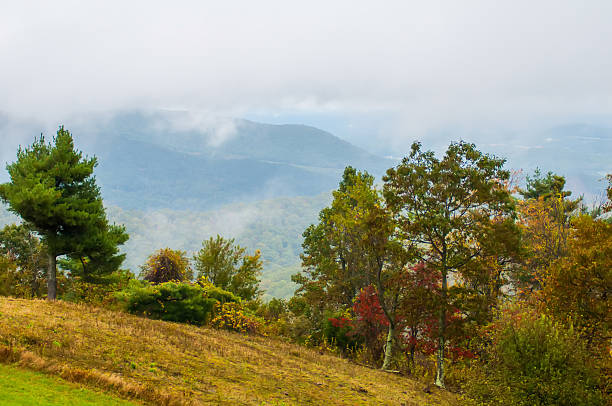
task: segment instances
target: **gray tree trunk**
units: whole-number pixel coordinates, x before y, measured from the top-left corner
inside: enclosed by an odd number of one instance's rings
[[[446,323],[446,304],[447,282],[447,275],[446,271],[442,271],[442,288],[441,292],[442,296],[442,307],[440,311],[439,328],[439,345],[437,357],[437,365],[435,381],[435,385],[441,388],[445,388],[444,379],[445,372],[444,369],[444,355],[445,345]]]
[[[388,335],[386,340],[384,356],[383,364],[381,368],[383,370],[388,370],[392,361],[394,344],[395,334],[395,327],[393,323],[389,323]]]
[[[47,300],[56,300],[57,290],[56,265],[56,256],[50,252],[48,255],[47,284],[47,288],[48,292]]]

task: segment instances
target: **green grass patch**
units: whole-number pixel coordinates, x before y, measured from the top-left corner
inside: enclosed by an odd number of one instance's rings
[[[107,394],[87,389],[82,387],[45,374],[21,369],[11,365],[0,364],[0,405],[22,405],[26,406],[37,405],[61,406],[66,405],[87,406],[105,405],[103,406],[135,405],[135,403],[113,397]]]

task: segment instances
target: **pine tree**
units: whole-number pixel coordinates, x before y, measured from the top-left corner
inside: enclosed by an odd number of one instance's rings
[[[9,210],[18,215],[35,230],[39,233],[48,250],[47,291],[49,300],[56,299],[57,292],[56,271],[57,256],[65,255],[72,259],[79,259],[83,265],[83,274],[106,273],[117,268],[123,260],[123,256],[118,254],[118,246],[124,243],[128,237],[123,227],[108,224],[99,188],[96,184],[93,172],[97,164],[97,158],[84,157],[82,152],[75,150],[72,135],[62,125],[51,143],[46,143],[42,135],[31,145],[24,149],[20,147],[17,153],[17,160],[6,167],[12,181],[0,185],[0,198],[9,205]],[[88,268],[86,264],[96,265]]]

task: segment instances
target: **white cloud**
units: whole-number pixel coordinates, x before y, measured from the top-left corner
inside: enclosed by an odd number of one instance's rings
[[[385,114],[394,117],[381,132],[391,141],[435,127],[504,125],[526,120],[557,119],[588,115],[610,115],[612,104],[612,49],[608,42],[612,35],[612,3],[605,1],[576,2],[572,1],[434,1],[426,2],[394,1],[384,2],[348,1],[322,2],[250,1],[202,2],[120,1],[80,2],[76,1],[26,2],[3,4],[0,22],[0,109],[13,114],[59,120],[72,113],[130,108],[166,108],[213,112],[227,117],[260,110],[359,115]],[[220,141],[233,132],[231,126],[220,125],[218,134]]]

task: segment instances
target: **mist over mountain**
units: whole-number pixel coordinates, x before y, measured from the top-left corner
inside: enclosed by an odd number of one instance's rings
[[[520,141],[515,142],[511,140],[501,141],[491,146],[490,151],[508,159],[507,166],[514,169],[522,169],[527,175],[538,167],[544,172],[551,171],[566,177],[567,183],[567,189],[573,191],[573,197],[583,196],[587,202],[595,200],[602,194],[606,186],[603,179],[607,173],[612,173],[612,129],[588,124],[575,123],[566,125],[556,126],[544,131],[525,137]]]
[[[262,284],[268,296],[286,297],[294,293],[290,275],[300,270],[301,234],[309,224],[316,222],[319,210],[329,203],[331,190],[337,187],[343,168],[347,165],[369,171],[379,179],[386,169],[398,161],[379,157],[325,131],[305,125],[274,125],[233,118],[223,118],[180,111],[130,111],[117,114],[88,115],[65,121],[66,127],[73,133],[77,147],[89,155],[96,155],[100,161],[95,173],[112,220],[126,225],[130,238],[124,248],[127,255],[125,266],[138,274],[140,265],[155,250],[166,246],[187,251],[189,256],[199,249],[202,241],[217,234],[232,238],[251,251],[259,248],[262,252],[265,266]],[[584,124],[572,124],[555,127],[529,135],[489,137],[460,137],[477,144],[480,149],[508,159],[507,167],[531,173],[536,167],[566,176],[569,189],[590,199],[603,190],[602,176],[612,172],[612,129]],[[43,130],[50,139],[54,128],[4,117],[0,117],[0,135],[7,146],[2,152],[2,159],[13,161],[18,144],[27,145]],[[451,133],[434,139],[423,137],[424,147],[443,151],[453,139]],[[0,224],[17,220],[0,208]],[[397,150],[396,159],[409,152],[407,147]]]
[[[159,111],[151,113],[133,112],[119,114],[96,125],[89,122],[82,128],[78,122],[73,129],[77,141],[81,132],[87,135],[86,143],[89,151],[93,151],[100,160],[96,175],[102,188],[105,200],[110,204],[132,209],[164,208],[198,210],[216,209],[230,203],[247,202],[278,197],[311,196],[333,189],[337,184],[339,176],[347,164],[367,170],[378,176],[392,165],[393,161],[373,155],[322,130],[304,125],[271,125],[236,119],[211,118],[183,112]]]

